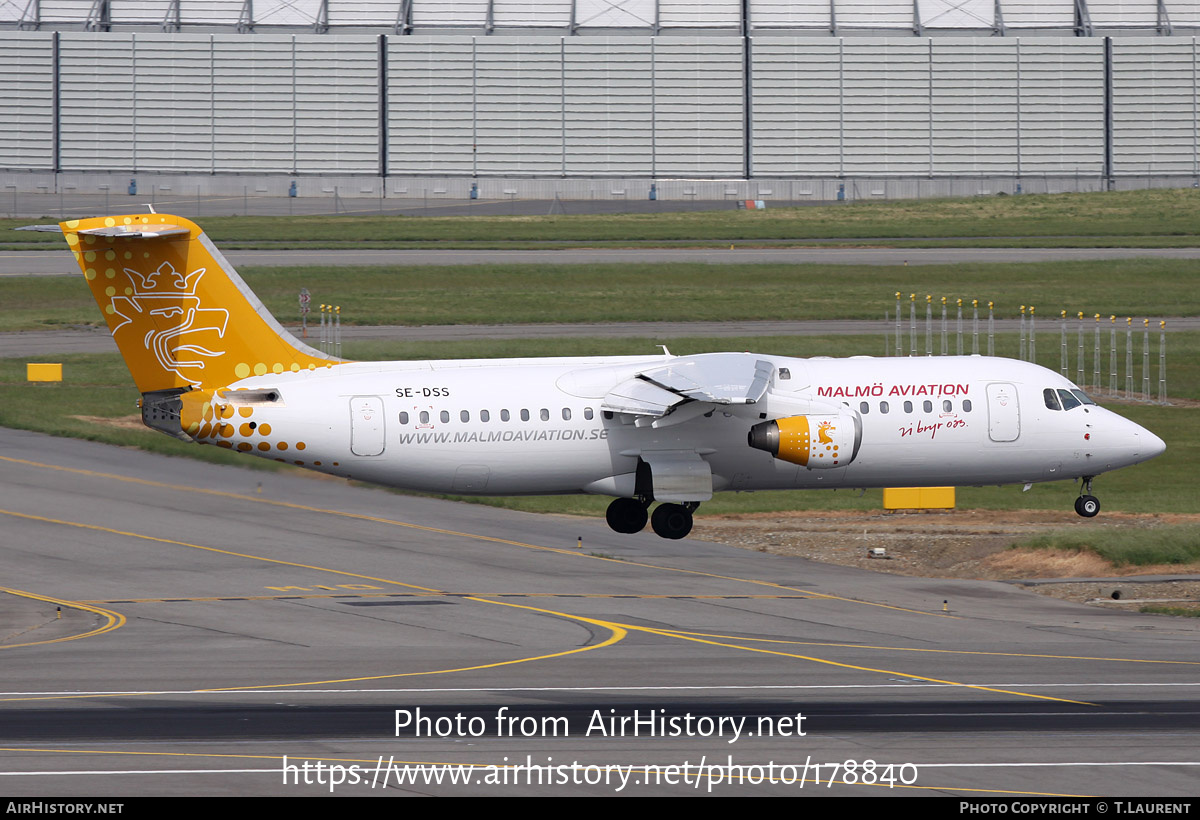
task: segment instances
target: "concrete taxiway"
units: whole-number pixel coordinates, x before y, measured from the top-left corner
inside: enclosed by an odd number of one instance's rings
[[[995,584],[892,576],[739,550],[716,544],[613,534],[601,521],[529,514],[397,494],[311,477],[211,465],[0,429],[0,624],[0,787],[7,795],[256,794],[641,794],[1046,795],[1193,796],[1200,765],[1200,623],[1090,609]],[[462,768],[416,771],[424,763]]]

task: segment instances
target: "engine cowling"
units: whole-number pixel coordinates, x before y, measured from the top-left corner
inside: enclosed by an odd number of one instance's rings
[[[753,425],[748,434],[748,446],[770,453],[775,458],[813,469],[829,469],[843,467],[855,460],[861,443],[862,429],[860,417],[850,413],[792,416]]]

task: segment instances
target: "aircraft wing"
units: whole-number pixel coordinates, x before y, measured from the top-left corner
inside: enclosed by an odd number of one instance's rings
[[[748,353],[713,353],[673,358],[668,364],[651,366],[612,388],[604,397],[602,410],[658,418],[665,416],[686,402],[693,401],[716,405],[751,404],[759,402],[767,390],[775,368],[771,363]]]

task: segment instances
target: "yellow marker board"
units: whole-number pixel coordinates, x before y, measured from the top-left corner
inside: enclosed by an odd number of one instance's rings
[[[62,363],[27,363],[27,381],[34,382],[62,382]]]
[[[920,488],[885,488],[883,492],[883,506],[885,510],[906,509],[953,509],[955,505],[955,487],[922,487]]]

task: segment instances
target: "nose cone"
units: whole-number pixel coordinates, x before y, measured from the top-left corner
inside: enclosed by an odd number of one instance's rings
[[[1158,436],[1144,428],[1138,428],[1138,434],[1140,455],[1140,460],[1148,460],[1162,454],[1166,450],[1165,442]]]
[[[1088,462],[1099,472],[1135,465],[1149,460],[1163,453],[1166,447],[1162,439],[1134,422],[1103,408],[1091,407],[1087,416],[1093,420],[1091,424],[1094,447],[1087,455]]]
[[[1164,441],[1152,432],[1129,420],[1114,414],[1113,418],[1117,425],[1106,437],[1110,446],[1108,455],[1112,458],[1115,466],[1129,466],[1147,461],[1163,453],[1166,448]]]

